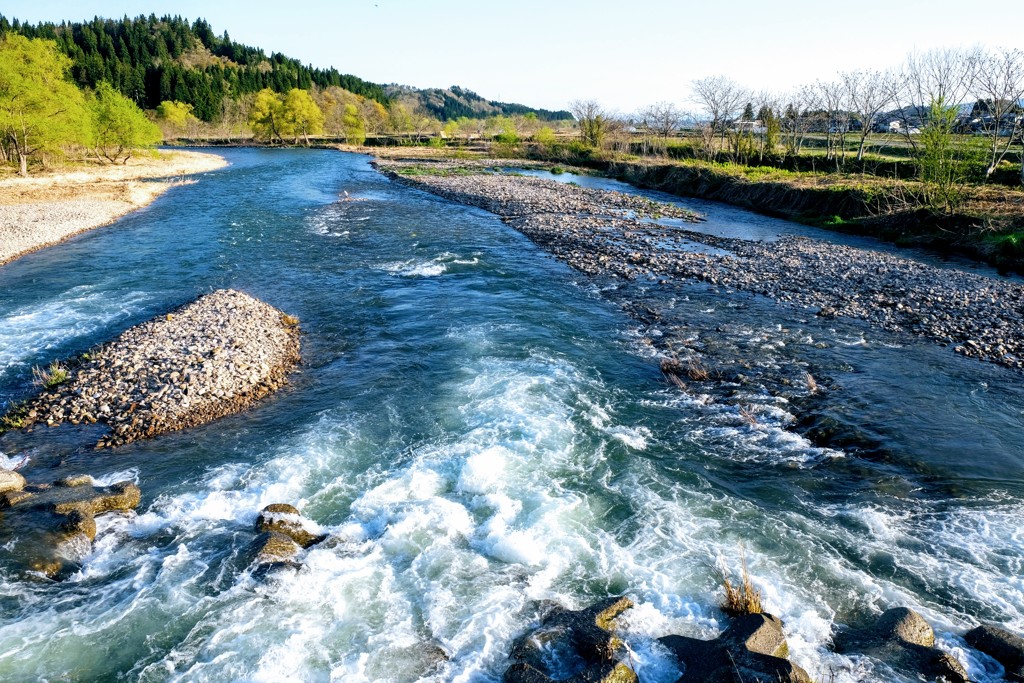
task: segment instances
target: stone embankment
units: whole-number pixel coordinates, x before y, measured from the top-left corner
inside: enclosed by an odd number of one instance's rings
[[[760,294],[775,300],[813,309],[823,317],[842,316],[860,319],[893,332],[917,335],[955,348],[961,354],[1024,370],[1024,285],[960,270],[939,268],[893,254],[789,236],[773,243],[722,238],[649,220],[668,217],[696,219],[676,207],[618,193],[590,190],[539,178],[479,172],[404,175],[407,164],[381,160],[380,169],[399,181],[450,199],[489,210],[575,268],[589,274],[648,280],[688,279]]]
[[[299,321],[246,294],[232,290],[217,290],[171,313],[129,329],[116,340],[98,347],[68,365],[67,381],[44,391],[9,413],[4,422],[25,428],[101,422],[109,426],[111,432],[98,441],[97,447],[111,447],[173,431],[193,427],[242,410],[283,386],[299,359]]]
[[[25,178],[8,178],[0,181],[0,265],[41,248],[55,244],[82,232],[109,224],[124,215],[147,205],[177,182],[144,182],[144,179],[171,178],[211,171],[225,166],[227,162],[220,156],[194,152],[161,152],[157,157],[139,157],[126,164],[84,167],[64,172],[51,172]]]

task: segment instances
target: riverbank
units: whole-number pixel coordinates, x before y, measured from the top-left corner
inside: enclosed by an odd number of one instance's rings
[[[576,169],[584,173],[597,173],[647,189],[726,203],[767,215],[848,234],[871,236],[900,246],[925,248],[943,254],[967,257],[1007,271],[1024,272],[1024,191],[1000,185],[971,185],[963,188],[964,202],[954,213],[940,214],[920,208],[921,184],[912,180],[887,178],[866,173],[826,173],[703,161],[695,159],[647,159],[639,157],[605,158],[559,148],[549,149],[533,146],[511,149],[512,156],[497,163],[504,166]],[[485,163],[489,155],[482,149],[415,147],[358,147],[339,145],[340,150],[369,154],[382,159],[418,159],[426,162],[453,161],[472,164]]]
[[[811,310],[819,317],[846,317],[862,320],[891,332],[927,338],[963,354],[1024,370],[1024,286],[968,272],[934,267],[894,254],[792,237],[769,243],[719,237],[661,224],[651,218],[674,217],[679,208],[643,199],[644,209],[631,215],[622,213],[626,195],[610,192],[602,193],[544,179],[491,172],[479,164],[445,162],[426,165],[421,161],[380,160],[377,167],[400,181],[456,201],[486,209],[581,272],[631,280],[649,280],[653,286],[677,279],[701,281],[716,287],[738,289]]]
[[[868,175],[799,173],[778,169],[709,163],[692,160],[669,162],[638,161],[602,162],[592,165],[607,175],[644,188],[723,202],[773,216],[850,234],[873,236],[901,246],[921,247],[944,253],[966,256],[1006,270],[1024,272],[1024,192],[1001,186],[972,186],[964,189],[965,201],[954,213],[939,214],[920,208],[916,196],[924,191],[918,182],[902,180],[898,181]]]
[[[85,231],[110,224],[122,216],[147,205],[176,184],[186,182],[184,176],[211,171],[226,166],[227,162],[218,155],[186,151],[161,151],[155,155],[132,158],[128,164],[75,167],[26,177],[11,177],[0,180],[0,265],[37,250],[60,242]],[[152,182],[156,179],[166,179],[161,182]]]

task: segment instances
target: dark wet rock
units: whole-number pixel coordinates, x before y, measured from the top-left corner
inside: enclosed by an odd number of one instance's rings
[[[8,491],[0,494],[0,508],[4,508],[11,507],[33,496],[33,491],[19,490],[14,491]]]
[[[20,491],[26,486],[26,481],[22,475],[16,471],[4,469],[0,469],[0,493],[12,491]]]
[[[204,296],[178,310],[133,327],[115,339],[66,364],[70,375],[64,384],[42,392],[20,407],[22,430],[44,426],[104,424],[110,432],[98,440],[97,447],[113,447],[176,430],[193,427],[242,410],[288,383],[286,377],[299,360],[299,337],[297,320],[250,296],[233,290],[220,290]]]
[[[90,475],[72,475],[61,479],[54,482],[54,485],[64,487],[73,487],[89,485],[93,485],[93,479]]]
[[[636,683],[638,679],[635,672],[627,666],[619,662],[603,662],[592,665],[581,672],[567,679],[560,679],[560,683]],[[503,683],[553,683],[554,679],[528,664],[521,662],[513,665],[507,670],[503,678]]]
[[[255,527],[258,532],[272,532],[285,535],[304,549],[323,541],[327,535],[315,534],[306,529],[304,525],[304,520],[299,512],[294,506],[279,503],[266,506],[258,515]]]
[[[991,657],[997,661],[1004,667],[1007,679],[1015,681],[1024,681],[1024,639],[1010,631],[991,625],[981,625],[970,631],[964,636],[965,641],[973,648]]]
[[[897,668],[920,674],[931,680],[946,681],[950,683],[967,683],[968,677],[963,665],[952,656],[935,647],[935,638],[933,629],[919,614],[906,607],[891,608],[883,613],[873,625],[863,629],[853,630],[838,635],[835,642],[837,652],[865,654],[881,660]]]
[[[718,638],[708,641],[676,635],[662,637],[658,641],[672,652],[685,669],[679,683],[706,681],[710,683],[737,683],[741,681],[761,683],[810,683],[811,679],[805,671],[788,660],[788,646],[785,639],[782,622],[771,614],[754,614],[738,616]]]
[[[12,553],[17,564],[24,569],[40,573],[50,578],[61,578],[78,568],[80,560],[91,551],[91,544],[97,534],[96,517],[106,513],[131,511],[137,507],[141,498],[141,491],[133,482],[120,482],[108,487],[94,487],[90,476],[87,484],[79,479],[75,485],[34,486],[36,492],[19,491],[0,494],[0,507],[5,507],[0,536],[14,547]]]
[[[510,657],[513,661],[503,680],[507,683],[528,683],[532,681],[551,681],[554,674],[553,667],[557,663],[574,671],[572,678],[564,679],[578,683],[603,681],[609,683],[623,681],[636,681],[635,674],[627,667],[614,659],[623,644],[611,631],[614,620],[634,603],[627,598],[609,598],[582,610],[553,609],[544,618],[538,627],[518,639],[513,645]]]

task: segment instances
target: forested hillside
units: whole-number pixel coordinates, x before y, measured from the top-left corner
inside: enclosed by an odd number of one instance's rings
[[[214,121],[223,113],[226,102],[267,89],[283,94],[294,88],[305,90],[336,87],[386,106],[393,100],[383,86],[328,68],[315,68],[278,53],[271,53],[232,41],[227,31],[219,36],[203,18],[190,23],[181,17],[151,15],[110,20],[97,17],[90,21],[30,24],[0,16],[0,36],[9,32],[52,40],[72,60],[71,77],[80,87],[94,89],[103,80],[145,109],[155,109],[165,100],[191,104],[193,115],[206,122]],[[421,91],[404,87],[396,89],[422,102],[429,114],[443,120],[534,113],[541,119],[570,119],[568,112],[549,112],[520,105],[491,102],[463,89]]]
[[[269,88],[277,92],[286,92],[292,88],[308,89],[313,85],[323,88],[337,86],[356,94],[386,104],[389,100],[380,86],[334,70],[313,68],[278,53],[267,56],[263,50],[233,42],[227,33],[217,36],[208,23],[200,19],[191,24],[181,17],[151,16],[117,20],[96,18],[87,23],[25,24],[0,16],[0,34],[12,31],[30,38],[44,38],[56,41],[61,50],[72,59],[72,78],[80,87],[95,88],[100,81],[106,81],[145,109],[154,109],[163,101],[181,101],[192,105],[195,116],[209,122],[221,113],[225,96],[237,97]]]

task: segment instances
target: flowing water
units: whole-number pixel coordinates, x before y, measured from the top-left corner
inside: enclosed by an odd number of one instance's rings
[[[263,681],[500,681],[511,642],[531,625],[545,599],[579,608],[611,594],[629,593],[638,604],[621,625],[642,682],[674,681],[679,672],[653,639],[670,632],[711,638],[722,626],[716,565],[735,573],[741,549],[769,610],[785,619],[793,659],[822,680],[901,680],[874,660],[828,653],[831,630],[899,604],[917,608],[935,625],[941,645],[962,656],[976,680],[997,680],[998,666],[966,649],[957,634],[983,618],[1024,630],[1023,392],[1019,374],[957,356],[947,349],[887,336],[852,322],[824,321],[753,296],[682,284],[672,293],[678,313],[695,321],[709,345],[717,328],[757,364],[811,366],[836,397],[818,405],[850,437],[843,446],[814,444],[791,429],[800,412],[788,399],[741,386],[759,419],[743,420],[735,402],[667,387],[641,328],[609,298],[620,286],[587,279],[560,263],[489,214],[394,184],[371,169],[367,158],[327,151],[231,150],[229,167],[167,193],[153,205],[116,223],[0,268],[0,406],[29,392],[32,366],[77,354],[136,323],[219,287],[240,288],[302,319],[304,364],[287,389],[245,414],[109,452],[76,448],[47,433],[0,438],[2,457],[36,481],[84,471],[107,483],[131,477],[144,491],[137,516],[101,518],[98,540],[78,573],[60,584],[26,577],[0,562],[0,680]],[[256,512],[274,501],[293,503],[336,540],[306,551],[303,570],[260,580],[247,566]],[[788,224],[704,203],[709,230],[773,230]]]

